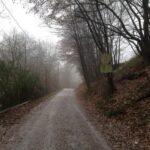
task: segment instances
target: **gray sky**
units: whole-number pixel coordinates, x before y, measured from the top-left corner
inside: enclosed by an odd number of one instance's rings
[[[47,27],[43,20],[37,15],[35,15],[32,13],[27,13],[28,11],[27,7],[23,7],[23,4],[20,3],[20,0],[15,0],[19,2],[13,4],[12,0],[0,0],[0,13],[3,9],[4,11],[0,16],[0,38],[2,38],[3,33],[7,33],[11,32],[14,28],[19,32],[23,32],[21,30],[13,19],[8,12],[5,7],[4,7],[2,2],[6,3],[5,4],[12,14],[22,28],[29,36],[33,36],[36,39],[40,39],[40,40],[55,44],[61,39],[55,32],[56,31],[52,28]],[[130,47],[125,48],[127,49],[123,48],[124,50],[122,53],[122,60],[125,61],[131,58],[134,54]],[[28,5],[29,7],[31,6],[29,5]],[[23,3],[23,0],[22,1]]]
[[[59,38],[55,32],[54,34],[55,30],[51,28],[50,28],[45,25],[43,20],[37,15],[35,15],[32,13],[25,13],[27,12],[27,8],[24,8],[22,4],[20,4],[20,2],[14,4],[13,5],[12,0],[0,0],[0,13],[3,9],[5,11],[2,13],[2,17],[0,17],[0,35],[4,34],[2,33],[7,33],[11,32],[15,27],[17,30],[17,31],[22,32],[8,12],[3,5],[2,2],[3,1],[7,7],[11,12],[18,22],[25,32],[27,32],[29,35],[34,37],[34,38],[46,41],[51,42],[55,44],[57,43],[60,38],[60,36]]]

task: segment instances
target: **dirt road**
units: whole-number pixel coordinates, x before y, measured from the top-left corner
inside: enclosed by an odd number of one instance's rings
[[[102,137],[100,133],[97,132],[91,124],[86,117],[84,112],[77,102],[76,102],[74,90],[72,89],[64,89],[55,96],[52,100],[48,100],[42,103],[36,108],[31,111],[30,114],[23,118],[24,121],[19,125],[17,125],[10,130],[10,135],[7,142],[0,144],[0,150],[110,150],[109,146],[107,145],[105,141]]]

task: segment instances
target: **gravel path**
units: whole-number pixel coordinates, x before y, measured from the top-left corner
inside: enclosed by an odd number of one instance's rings
[[[36,108],[31,111],[30,114],[23,118],[24,121],[19,125],[14,126],[10,131],[11,136],[9,136],[8,142],[3,142],[0,146],[0,150],[110,150],[109,146],[107,145],[105,141],[100,134],[94,128],[85,116],[84,112],[75,99],[75,94],[73,89],[64,89],[55,96],[52,100],[48,100],[42,103]]]

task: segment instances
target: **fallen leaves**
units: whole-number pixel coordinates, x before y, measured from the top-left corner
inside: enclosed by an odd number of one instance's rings
[[[146,150],[150,149],[150,108],[150,80],[144,75],[134,79],[135,80],[128,80],[116,81],[117,90],[111,102],[107,102],[99,96],[97,91],[99,82],[95,82],[93,88],[92,92],[88,95],[85,88],[83,84],[79,88],[77,92],[77,96],[79,97],[80,101],[86,109],[89,115],[89,117],[97,127],[106,137],[111,144],[114,150]],[[149,76],[150,72],[150,67],[145,68],[140,68],[140,71],[146,71]],[[110,118],[105,115],[105,112],[110,113],[113,117]],[[134,69],[130,68],[130,74],[133,71],[138,71],[138,67]],[[90,100],[86,100],[87,96]],[[124,113],[119,113],[120,110]]]
[[[27,114],[36,106],[46,99],[46,98],[51,95],[47,95],[49,96],[46,96],[42,98],[35,100],[30,101],[30,102],[15,108],[9,110],[5,112],[0,114],[0,143],[4,138],[5,140],[5,135],[6,135],[8,130],[14,125],[16,124],[20,124],[21,119]]]

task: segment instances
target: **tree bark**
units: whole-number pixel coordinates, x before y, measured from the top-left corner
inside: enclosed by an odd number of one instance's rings
[[[109,93],[108,92],[110,98],[113,94],[115,89],[113,78],[113,73],[108,73],[107,75],[108,87],[109,85],[108,89],[109,87],[108,91]]]

